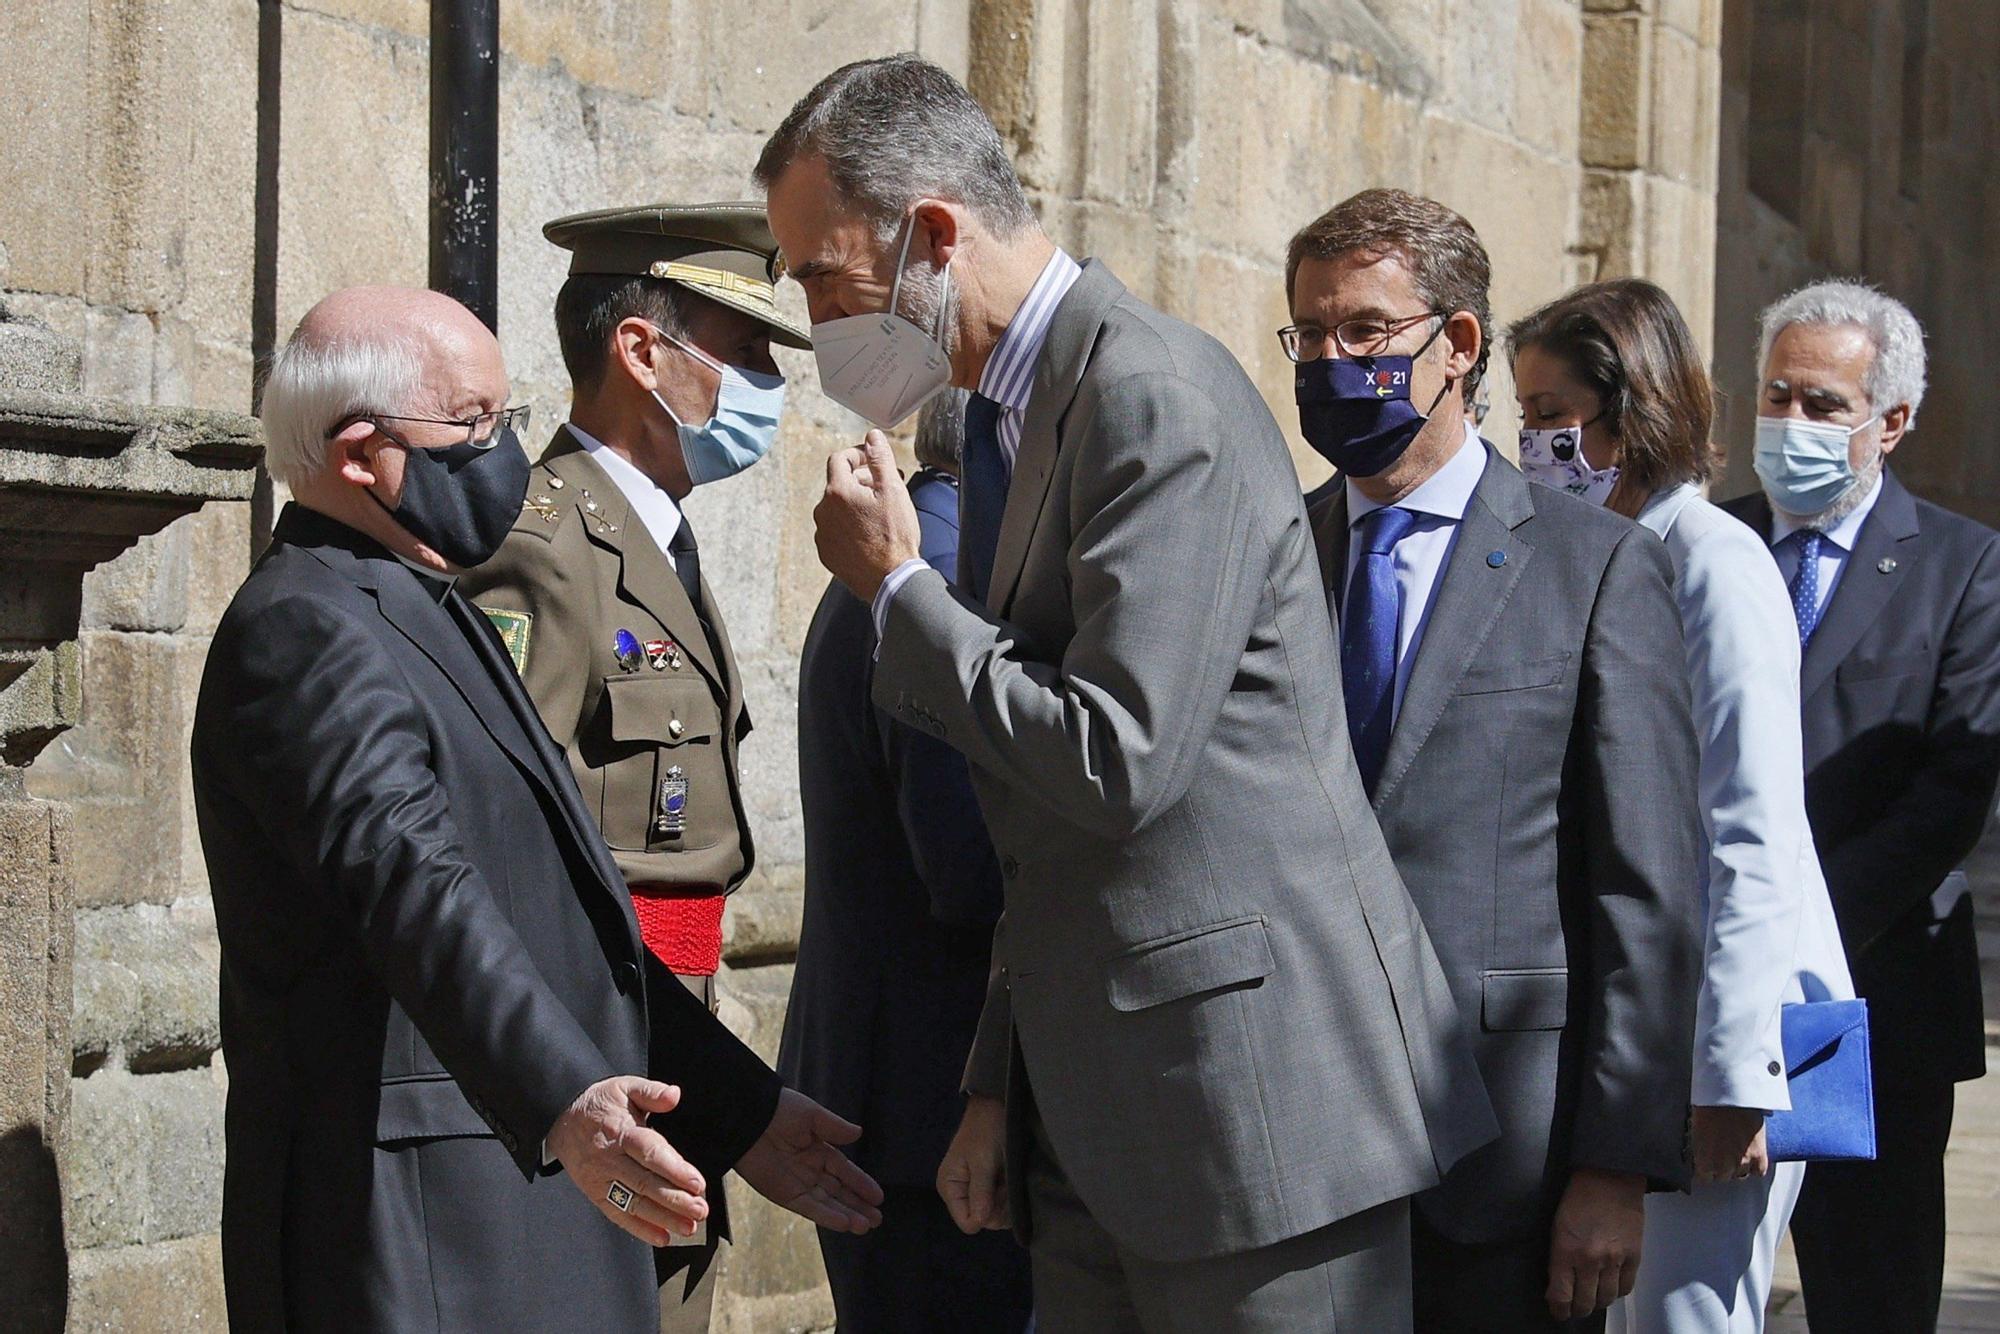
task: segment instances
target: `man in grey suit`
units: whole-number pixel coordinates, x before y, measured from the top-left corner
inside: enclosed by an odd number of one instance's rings
[[[1502,1138],[1464,1160],[1418,1202],[1413,1229],[1416,1322],[1421,1329],[1514,1331],[1602,1324],[1604,1307],[1631,1288],[1640,1252],[1644,1191],[1688,1184],[1683,1148],[1703,933],[1696,744],[1669,556],[1654,535],[1599,505],[1530,484],[1467,423],[1462,405],[1484,367],[1488,260],[1472,228],[1448,207],[1396,190],[1368,190],[1338,205],[1293,238],[1286,267],[1293,323],[1280,336],[1298,366],[1297,393],[1305,438],[1344,473],[1308,506],[1340,639],[1341,675],[1357,762],[1396,864],[1430,928],[1502,1125]]]
[[[958,590],[919,560],[919,526],[883,435],[833,457],[817,514],[820,557],[875,612],[881,631],[873,697],[884,709],[965,753],[1001,866],[1005,906],[989,1000],[966,1076],[970,1104],[939,1178],[961,1227],[1017,1225],[1030,1244],[1038,1323],[1044,1331],[1408,1329],[1407,1203],[1496,1131],[1434,952],[1369,813],[1344,735],[1336,659],[1295,476],[1282,438],[1253,385],[1217,342],[1137,301],[1101,264],[1076,265],[1040,232],[991,123],[949,74],[904,55],[841,68],[796,105],[759,160],[774,229],[815,321],[822,386],[884,427],[947,380],[969,389]]]

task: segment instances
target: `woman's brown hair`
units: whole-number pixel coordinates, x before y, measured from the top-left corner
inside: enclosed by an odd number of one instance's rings
[[[1690,480],[1704,483],[1713,471],[1715,452],[1710,437],[1713,414],[1712,386],[1689,329],[1671,298],[1658,286],[1644,279],[1624,278],[1582,286],[1508,326],[1507,343],[1510,360],[1531,345],[1563,361],[1574,377],[1599,398],[1607,431],[1618,442],[1620,478],[1610,506],[1632,517],[1658,489]]]

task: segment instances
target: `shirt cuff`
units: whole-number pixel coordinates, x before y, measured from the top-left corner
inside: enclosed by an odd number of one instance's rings
[[[892,600],[901,587],[915,574],[928,567],[921,558],[910,558],[898,566],[883,580],[871,604],[871,612],[879,653],[879,644],[885,633],[888,613]]]

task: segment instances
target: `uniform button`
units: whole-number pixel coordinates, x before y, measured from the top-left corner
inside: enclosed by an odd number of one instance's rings
[[[621,961],[614,967],[614,983],[620,995],[629,995],[636,988],[640,976],[638,966],[630,961]]]
[[[1018,863],[1012,855],[1007,855],[1002,858],[1001,868],[1005,877],[1011,879],[1018,875],[1019,867]]]
[[[677,719],[671,719],[668,724],[668,732],[671,739],[677,739],[681,738],[685,730],[683,723]]]
[[[1767,1073],[1772,1076],[1776,1076],[1782,1073],[1782,1068],[1780,1063],[1774,1060],[1768,1063],[1767,1068]]]

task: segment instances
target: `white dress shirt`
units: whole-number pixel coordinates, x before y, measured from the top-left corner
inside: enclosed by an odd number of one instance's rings
[[[1059,304],[1081,274],[1080,265],[1058,246],[1004,330],[983,371],[977,392],[1000,406],[996,431],[1006,472],[1010,481],[1034,381],[1034,370]],[[927,565],[915,557],[902,563],[887,576],[878,590],[871,606],[878,644],[884,632],[888,608],[903,583]]]
[[[1855,544],[1859,530],[1880,496],[1882,481],[1879,473],[1867,496],[1860,505],[1832,527],[1823,529],[1818,558],[1818,612],[1823,615]],[[1785,541],[1793,533],[1810,525],[1808,521],[1794,520],[1773,507],[1771,545],[1786,586],[1790,588],[1799,566],[1799,544]]]
[[[670,566],[677,568],[670,545],[683,524],[683,514],[675,500],[661,487],[624,457],[570,421],[568,428],[619,489]]]
[[[1394,548],[1394,562],[1400,595],[1396,671],[1392,717],[1398,716],[1412,666],[1421,644],[1440,576],[1452,552],[1465,513],[1487,464],[1486,450],[1475,429],[1467,423],[1460,449],[1435,473],[1394,506],[1417,514],[1415,526]],[[1368,499],[1350,479],[1345,483],[1350,529],[1347,557],[1347,579],[1349,588],[1363,563],[1363,520],[1384,504]],[[1342,607],[1347,605],[1347,590],[1342,590]]]

